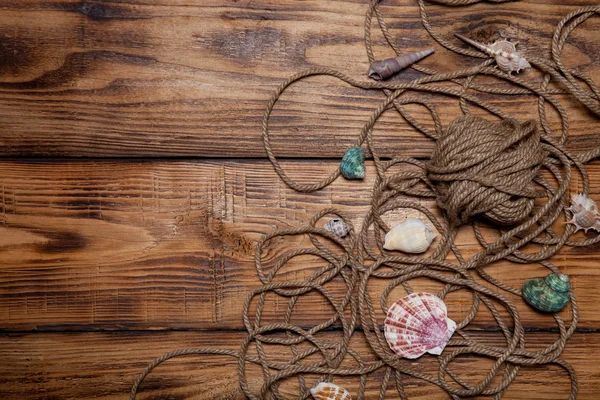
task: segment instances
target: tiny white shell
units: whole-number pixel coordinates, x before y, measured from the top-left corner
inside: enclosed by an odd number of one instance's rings
[[[324,225],[325,230],[334,234],[342,238],[348,235],[350,231],[350,227],[346,224],[344,220],[340,218],[334,218]]]
[[[383,248],[387,250],[398,250],[407,253],[423,253],[427,250],[437,234],[430,229],[426,224],[419,219],[415,218],[410,218],[397,225],[388,232],[385,236],[385,243]]]
[[[311,394],[315,400],[352,400],[351,395],[343,388],[339,386],[332,383],[326,382],[321,382],[315,387],[310,390]]]

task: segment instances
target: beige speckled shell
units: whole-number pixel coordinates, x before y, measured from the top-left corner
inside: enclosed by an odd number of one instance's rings
[[[416,218],[410,218],[392,228],[385,236],[385,243],[383,248],[387,250],[398,250],[407,253],[412,253],[416,254],[426,252],[437,234],[430,229],[424,222]]]
[[[316,400],[351,400],[352,398],[350,394],[346,390],[339,386],[332,383],[326,382],[320,382],[317,386],[310,390],[312,397]]]

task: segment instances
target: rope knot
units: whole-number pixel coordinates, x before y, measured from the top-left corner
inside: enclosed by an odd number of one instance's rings
[[[540,135],[534,121],[528,121],[522,124],[512,119],[505,119],[498,124],[478,117],[468,115],[454,120],[438,140],[427,168],[428,177],[436,193],[438,205],[445,210],[451,223],[458,224],[464,223],[472,216],[481,214],[503,225],[512,225],[526,218],[534,207],[534,202],[537,195],[533,182],[546,156],[541,146]]]

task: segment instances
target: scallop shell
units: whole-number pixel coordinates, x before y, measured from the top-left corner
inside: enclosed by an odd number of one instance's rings
[[[405,68],[411,65],[433,53],[436,49],[431,48],[428,49],[409,54],[401,55],[397,57],[373,62],[370,67],[368,74],[369,77],[375,80],[383,80],[388,78]]]
[[[325,230],[334,234],[342,238],[348,235],[350,228],[344,221],[343,219],[339,218],[334,218],[324,225]]]
[[[513,43],[506,40],[500,40],[490,45],[486,45],[456,33],[455,34],[458,38],[468,43],[489,55],[495,58],[496,63],[500,69],[511,74],[513,71],[518,73],[523,69],[531,67],[530,63],[516,50],[516,45],[519,43]]]
[[[600,232],[600,216],[598,213],[598,208],[596,204],[593,200],[582,194],[572,195],[571,206],[567,209],[573,212],[573,218],[566,223],[573,223],[577,228],[575,232],[581,229],[587,232],[590,228]]]
[[[310,390],[312,397],[316,400],[351,400],[352,398],[348,391],[341,387],[332,383],[326,382],[321,382],[315,387]]]
[[[395,302],[389,309],[384,325],[384,334],[391,349],[397,354],[405,358],[414,359],[419,357],[425,353],[440,355],[456,329],[456,323],[447,317],[447,309],[445,303],[437,296],[427,293],[412,293]]]
[[[425,252],[429,247],[437,234],[430,229],[426,224],[419,219],[415,218],[410,218],[397,225],[388,232],[385,236],[385,242],[383,248],[387,250],[398,250],[407,253],[412,253],[416,254]]]
[[[526,281],[522,288],[522,296],[527,303],[538,310],[544,312],[558,312],[566,306],[570,298],[570,280],[568,275],[551,273],[544,278],[536,278]]]
[[[365,164],[364,166],[365,155],[364,150],[360,147],[352,147],[346,151],[342,159],[340,168],[343,176],[348,179],[363,179],[365,176]]]

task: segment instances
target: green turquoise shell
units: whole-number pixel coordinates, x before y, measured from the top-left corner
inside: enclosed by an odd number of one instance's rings
[[[341,162],[341,166],[340,166],[342,175],[347,179],[363,179],[365,176],[365,164],[364,166],[365,155],[364,150],[360,147],[352,147],[346,151]]]
[[[558,312],[566,306],[570,298],[570,283],[568,275],[551,273],[544,278],[537,278],[526,281],[522,288],[522,296],[527,303],[538,310],[544,312]]]

